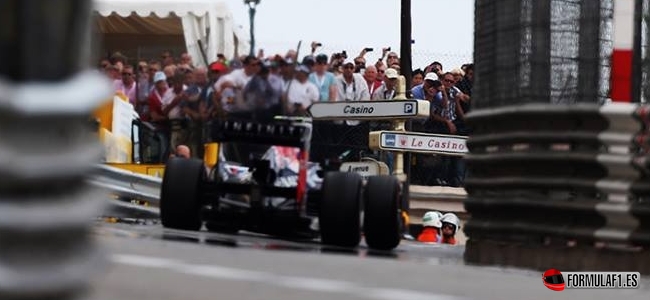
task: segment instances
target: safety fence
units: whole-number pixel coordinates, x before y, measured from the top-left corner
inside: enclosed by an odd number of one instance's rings
[[[636,270],[650,274],[650,201],[650,162],[648,154],[650,147],[650,107],[627,104],[612,104],[601,106],[596,104],[562,105],[528,104],[475,111],[467,119],[475,131],[467,143],[470,153],[466,158],[470,172],[466,182],[467,198],[464,202],[466,210],[471,216],[464,229],[468,239],[465,257],[469,263],[523,266],[542,270],[550,267],[575,270]]]
[[[345,161],[360,161],[362,157],[372,157],[377,159],[381,159],[379,153],[374,151],[369,148],[368,139],[369,132],[375,130],[387,130],[392,127],[389,121],[380,122],[380,121],[375,122],[363,121],[349,125],[343,121],[337,122],[321,120],[314,120],[310,155],[310,159],[314,161],[321,162],[325,165],[336,164]]]

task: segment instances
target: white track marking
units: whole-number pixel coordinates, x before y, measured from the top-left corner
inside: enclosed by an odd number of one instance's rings
[[[371,299],[386,300],[459,300],[464,298],[419,291],[393,288],[376,288],[364,286],[357,283],[335,280],[309,277],[287,276],[266,272],[241,269],[215,265],[198,265],[170,259],[124,254],[117,254],[112,256],[112,261],[118,264],[147,268],[164,269],[185,274],[219,279],[262,283],[272,286],[326,293],[335,293],[352,295]]]

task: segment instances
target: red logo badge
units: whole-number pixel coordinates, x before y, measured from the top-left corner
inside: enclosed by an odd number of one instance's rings
[[[565,282],[562,274],[559,270],[555,269],[549,269],[543,273],[543,284],[548,288],[555,291],[560,291],[564,290],[565,286]]]
[[[403,147],[404,146],[407,144],[407,137],[402,137],[404,136],[400,137],[400,143]]]

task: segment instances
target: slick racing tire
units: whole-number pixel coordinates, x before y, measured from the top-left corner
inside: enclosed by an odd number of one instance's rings
[[[162,184],[160,200],[160,213],[162,225],[167,228],[196,231],[200,230],[202,223],[200,217],[200,186],[202,181],[205,176],[205,170],[202,161],[197,159],[171,158],[167,163],[165,169]]]
[[[348,172],[328,172],[325,176],[322,189],[322,197],[319,212],[319,221],[321,238],[321,242],[324,244],[349,248],[357,247],[361,239],[360,214],[360,204],[363,188],[363,183],[362,178],[358,173]]]
[[[364,195],[364,229],[365,241],[369,248],[379,250],[392,250],[400,244],[402,224],[399,207],[401,200],[401,189],[399,181],[393,176],[384,175],[369,177]]]

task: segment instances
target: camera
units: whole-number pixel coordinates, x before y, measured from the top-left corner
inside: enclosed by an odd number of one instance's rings
[[[341,56],[345,59],[347,59],[348,58],[347,53],[344,49],[341,53]]]
[[[387,50],[385,51],[391,51],[391,47],[384,48]]]
[[[371,48],[365,48],[364,51],[367,52],[371,52],[375,49]]]

